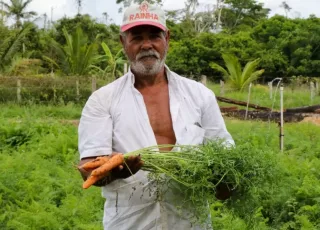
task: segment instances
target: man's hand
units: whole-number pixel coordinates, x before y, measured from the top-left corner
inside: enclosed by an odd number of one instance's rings
[[[109,173],[105,173],[107,174],[101,179],[94,184],[96,186],[104,186],[112,182],[117,179],[122,179],[130,177],[138,171],[139,171],[143,164],[143,163],[140,156],[130,156],[125,161],[125,163],[114,169]],[[88,178],[93,170],[86,170],[80,167],[82,165],[88,162],[96,159],[96,157],[92,157],[90,158],[86,158],[81,160],[78,166],[80,166],[78,168],[84,181]],[[107,157],[112,157],[116,155],[122,153],[113,153]]]
[[[131,156],[126,159],[124,164],[120,167],[116,168],[112,170],[111,175],[114,179],[120,179],[120,178],[124,179],[129,177],[133,175],[140,170],[143,165],[143,161],[141,161],[141,156]]]

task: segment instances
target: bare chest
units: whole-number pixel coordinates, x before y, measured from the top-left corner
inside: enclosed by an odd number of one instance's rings
[[[176,141],[175,136],[173,129],[172,118],[171,118],[169,98],[169,93],[167,88],[166,88],[158,93],[142,93],[146,107],[150,123],[152,128],[158,144],[175,144]]]

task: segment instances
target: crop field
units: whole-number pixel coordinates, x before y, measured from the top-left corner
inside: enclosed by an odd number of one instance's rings
[[[81,189],[82,180],[75,166],[78,162],[79,158],[77,147],[77,121],[80,116],[82,106],[73,104],[63,105],[27,105],[1,104],[0,116],[0,229],[12,230],[43,229],[87,229],[102,229],[103,205],[104,201],[99,188],[95,187],[85,190]],[[320,229],[320,127],[313,123],[303,122],[285,124],[284,152],[279,152],[279,128],[277,124],[268,122],[244,121],[226,118],[227,127],[238,145],[249,143],[255,148],[263,147],[275,152],[279,162],[285,174],[281,174],[273,179],[281,181],[280,186],[267,188],[255,188],[253,194],[256,198],[256,204],[242,202],[244,211],[241,215],[228,206],[228,202],[215,201],[211,203],[211,213],[214,229],[289,229]],[[289,104],[293,106],[302,106],[299,104]],[[250,213],[250,222],[247,220]]]

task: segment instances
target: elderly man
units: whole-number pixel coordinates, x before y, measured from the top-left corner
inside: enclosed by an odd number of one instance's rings
[[[222,139],[233,145],[233,139],[227,131],[214,94],[202,84],[182,77],[173,72],[165,65],[165,61],[169,45],[170,33],[166,26],[164,11],[157,6],[144,1],[141,5],[131,5],[124,14],[120,39],[130,63],[130,69],[127,74],[110,84],[101,88],[92,94],[84,107],[79,127],[79,137],[80,165],[99,156],[125,153],[130,152],[146,147],[165,144],[177,145],[184,144],[198,145],[203,143],[205,139]],[[157,195],[157,184],[148,178],[148,172],[140,170],[142,163],[139,157],[133,157],[127,161],[125,166],[112,171],[110,175],[95,184],[102,187],[102,193],[105,198],[103,225],[105,230],[138,230],[161,229],[175,230],[202,229],[206,228],[191,224],[188,216],[179,214],[172,201],[180,196],[174,192],[170,192],[161,199]],[[81,172],[84,180],[91,172]]]

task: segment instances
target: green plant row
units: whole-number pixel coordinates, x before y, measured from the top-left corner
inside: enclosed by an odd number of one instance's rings
[[[0,229],[12,230],[51,229],[102,229],[103,205],[100,189],[95,187],[88,190],[82,190],[82,180],[75,166],[80,158],[77,149],[77,127],[64,121],[76,118],[81,114],[81,107],[73,106],[41,106],[19,107],[15,105],[1,105],[0,116],[0,195]],[[226,119],[228,129],[239,147],[248,144],[258,152],[262,145],[264,150],[275,152],[276,159],[283,169],[283,173],[274,175],[274,180],[279,182],[280,186],[260,186],[250,189],[250,202],[246,199],[234,199],[233,203],[217,201],[211,201],[210,206],[212,222],[214,229],[258,230],[269,229],[289,230],[312,229],[320,229],[320,175],[319,171],[320,163],[319,127],[309,123],[285,124],[284,153],[279,153],[279,129],[277,124],[234,120]],[[243,158],[251,155],[243,151]]]

